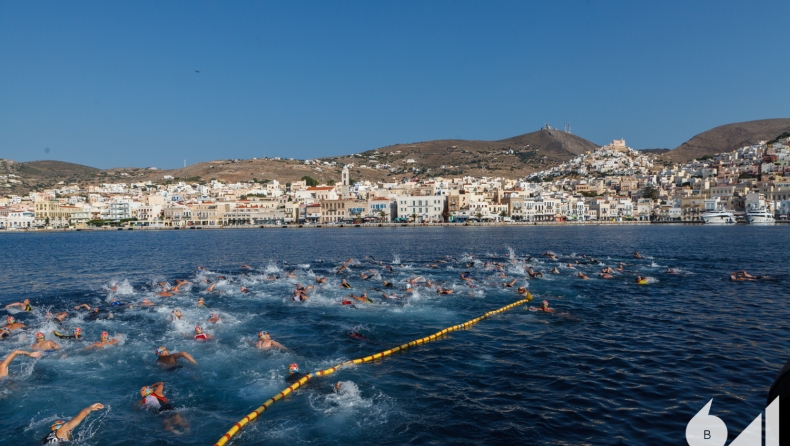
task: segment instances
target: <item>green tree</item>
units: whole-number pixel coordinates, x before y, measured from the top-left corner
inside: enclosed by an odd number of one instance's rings
[[[305,181],[307,186],[310,187],[314,187],[318,185],[318,181],[315,179],[309,176],[304,176],[300,179],[304,181]]]
[[[330,179],[327,183],[329,186],[333,186],[335,185],[335,181],[334,179]]]
[[[649,185],[644,188],[643,193],[643,197],[652,199],[653,200],[658,200],[659,196],[659,191],[654,186],[650,185]]]

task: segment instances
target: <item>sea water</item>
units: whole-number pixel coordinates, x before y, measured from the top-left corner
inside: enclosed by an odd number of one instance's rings
[[[355,444],[685,444],[685,424],[712,397],[714,412],[726,421],[732,439],[765,407],[767,390],[789,357],[786,322],[790,316],[790,271],[786,249],[790,227],[606,226],[598,227],[485,227],[297,229],[0,234],[0,247],[5,259],[0,269],[0,304],[31,299],[34,312],[9,311],[29,328],[0,343],[0,355],[33,345],[35,332],[83,328],[84,341],[56,340],[63,349],[36,360],[20,356],[10,366],[10,377],[0,382],[0,436],[6,444],[34,444],[47,434],[54,419],[69,419],[91,403],[100,402],[107,408],[89,415],[72,435],[78,445],[213,444],[237,421],[287,386],[288,364],[297,363],[302,371],[319,370],[425,336],[518,300],[514,287],[527,286],[536,300],[438,340],[374,362],[344,368],[325,378],[317,378],[273,406],[233,438],[232,445]],[[140,387],[162,380],[166,395],[189,426],[178,434],[164,430],[164,418],[139,408]],[[190,353],[198,363],[171,372],[158,369],[154,350],[159,346]],[[284,351],[259,351],[251,344],[262,329],[288,348]],[[82,303],[115,313],[113,319],[92,321],[73,307]],[[420,276],[455,292],[444,296],[418,282],[411,294],[405,292],[406,281]],[[292,300],[295,284],[316,285],[315,277],[328,277],[303,303]],[[727,274],[741,268],[769,279],[733,284]],[[175,285],[176,279],[191,281],[172,297],[158,297],[159,281]],[[100,350],[84,350],[105,330],[120,343]],[[366,291],[374,303],[341,306],[343,296]],[[381,299],[382,279],[396,284],[391,291],[405,300]],[[607,280],[597,276],[603,266],[615,267],[625,261],[625,269]],[[45,319],[46,311],[70,311],[62,326]],[[214,340],[196,343],[192,337],[198,323]],[[527,311],[545,299],[556,313]],[[531,280],[524,270],[529,265],[546,276]],[[135,305],[133,309],[108,306],[112,298]],[[458,277],[463,271],[472,272],[473,288]],[[363,342],[346,336],[353,329],[369,339]],[[172,309],[180,308],[185,318],[171,322]],[[365,282],[359,274],[370,269],[379,274]],[[214,293],[207,292],[204,276],[217,284]],[[152,309],[138,306],[144,297],[157,304]],[[216,325],[206,322],[212,311],[222,318]],[[649,285],[634,284],[637,275],[649,277]],[[337,274],[337,267],[351,258],[347,271]],[[343,277],[353,286],[350,290],[338,286]],[[197,308],[197,298],[204,297],[208,308]],[[502,262],[506,279],[492,267]],[[541,255],[547,251],[557,254],[557,262]],[[577,279],[577,272],[587,273],[591,280]],[[516,278],[513,289],[501,285]],[[587,264],[584,255],[602,262]],[[561,274],[548,274],[555,265]]]

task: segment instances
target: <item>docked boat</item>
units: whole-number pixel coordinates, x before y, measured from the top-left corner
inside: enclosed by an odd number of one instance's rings
[[[733,224],[737,221],[733,213],[722,209],[703,213],[700,217],[706,224]]]
[[[775,224],[775,218],[773,214],[765,208],[752,209],[746,212],[746,219],[749,224]]]

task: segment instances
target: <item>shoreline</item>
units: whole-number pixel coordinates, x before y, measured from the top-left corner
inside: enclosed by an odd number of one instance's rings
[[[423,224],[399,223],[323,224],[292,224],[280,225],[210,226],[164,227],[141,226],[137,227],[83,228],[38,229],[22,230],[18,229],[6,230],[0,230],[0,234],[33,233],[89,232],[124,231],[158,231],[206,229],[210,230],[239,229],[249,230],[260,229],[329,229],[362,228],[383,228],[406,227],[414,228],[441,227],[534,227],[557,226],[611,226],[632,225],[636,226],[653,225],[704,225],[704,222],[660,222],[638,221],[596,221],[574,222],[518,222],[458,223],[427,223]],[[790,223],[789,221],[764,226],[772,226]],[[737,223],[731,226],[745,226],[749,224],[743,223]],[[731,225],[709,225],[713,226],[729,226]]]

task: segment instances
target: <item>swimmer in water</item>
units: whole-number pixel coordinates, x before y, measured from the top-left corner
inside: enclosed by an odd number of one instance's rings
[[[221,320],[219,316],[215,313],[212,313],[208,320],[209,323],[216,323],[220,321]]]
[[[608,266],[601,269],[601,273],[612,274],[612,270],[610,266],[609,268]]]
[[[283,345],[271,339],[270,335],[266,331],[262,331],[258,333],[258,340],[255,344],[255,347],[262,350],[267,350],[272,348],[276,348],[282,350],[288,350]]]
[[[181,311],[179,310],[181,309],[175,309],[171,311],[171,316],[172,314],[171,320],[180,320],[183,316]]]
[[[139,404],[146,409],[158,414],[169,411],[175,411],[174,407],[164,395],[164,383],[158,382],[141,388],[140,393],[142,399]],[[165,429],[178,435],[182,433],[177,428],[189,429],[189,424],[182,418],[178,412],[174,412],[174,414],[164,420],[164,425]]]
[[[86,348],[86,350],[93,349],[104,348],[104,347],[116,344],[118,342],[118,338],[112,339],[109,338],[109,334],[105,331],[100,334],[100,341],[92,344]]]
[[[5,328],[11,331],[17,330],[25,328],[25,324],[20,322],[17,322],[15,318],[13,316],[9,315],[7,317]]]
[[[558,271],[557,267],[554,267],[550,272],[550,273],[555,274],[560,274],[559,269]]]
[[[549,304],[547,300],[543,300],[542,302],[542,306],[540,307],[531,307],[530,310],[535,311],[541,311],[549,313],[554,312],[554,309],[550,308],[549,309]]]
[[[156,305],[146,298],[144,298],[141,304],[141,306],[148,307],[154,306]]]
[[[647,282],[647,277],[643,276],[636,276],[636,278],[635,282],[638,284],[646,284]]]
[[[453,293],[453,290],[440,287],[438,287],[437,292],[437,294],[444,295],[448,295]]]
[[[508,283],[503,283],[504,287],[513,287],[513,286],[517,281],[517,279],[513,279],[512,281]]]
[[[353,304],[353,302],[346,297],[343,297],[341,303],[342,305],[351,307],[352,308],[356,308]]]
[[[522,295],[527,293],[527,288],[525,287],[518,287],[516,291],[518,294],[522,294]]]
[[[118,285],[116,282],[110,289],[110,291],[117,291],[118,287]]]
[[[0,363],[0,379],[4,378],[8,376],[8,367],[11,362],[19,355],[28,356],[34,358],[40,358],[43,353],[41,352],[27,352],[23,350],[14,350],[3,359]]]
[[[172,354],[169,353],[166,347],[161,346],[154,351],[157,356],[156,364],[161,367],[167,369],[171,369],[177,366],[180,366],[177,361],[178,359],[183,358],[193,364],[198,364],[191,355],[186,352],[180,352]]]
[[[326,283],[327,278],[325,277],[316,277],[316,283],[317,283],[321,284]]]
[[[10,330],[5,327],[0,327],[0,340],[4,340],[9,337],[11,336],[11,334]]]
[[[216,283],[212,283],[207,289],[208,292],[213,292],[215,287],[216,287],[217,283],[215,282]]]
[[[346,279],[344,278],[343,278],[341,283],[340,286],[346,288],[351,288],[351,285],[347,283]]]
[[[199,341],[206,341],[212,339],[212,336],[204,332],[202,328],[198,325],[196,325],[194,331],[195,331],[194,340]]]
[[[71,335],[62,334],[62,333],[56,331],[52,331],[52,334],[59,338],[60,339],[73,339],[78,340],[82,337],[82,332],[81,328],[77,327],[75,327],[72,331]]]
[[[680,273],[679,272],[677,268],[670,268],[672,267],[668,268],[667,269],[665,272],[667,274],[671,274],[675,275]]]
[[[190,284],[192,283],[186,280],[180,280],[176,279],[177,284],[176,286],[172,288],[172,290],[174,293],[178,293],[183,285]]]
[[[289,365],[289,374],[285,381],[291,384],[296,382],[303,378],[306,375],[299,372],[298,364],[294,363]]]
[[[58,312],[53,315],[52,313],[47,313],[47,318],[49,319],[51,318],[54,322],[58,324],[62,323],[64,319],[68,318],[68,312]]]
[[[577,275],[578,278],[585,280],[589,279],[589,277],[584,274],[580,272]]]
[[[241,286],[240,289],[241,292],[247,294],[245,293],[249,293],[249,291],[245,286]]]
[[[566,267],[571,269],[575,269],[575,266],[573,264],[569,263],[566,266]]]
[[[9,304],[5,306],[6,309],[15,308],[19,308],[27,312],[33,311],[32,310],[32,308],[30,304],[30,300],[25,298],[23,302],[17,302]]]
[[[246,264],[242,264],[241,268],[249,270],[250,270],[254,269],[250,266]]]
[[[207,306],[205,304],[204,298],[200,297],[197,302],[197,306],[200,308],[207,308]]]
[[[384,281],[383,280],[382,285],[385,287],[392,287],[395,285],[392,282]]]
[[[359,296],[352,294],[348,296],[363,303],[373,303],[373,300],[369,299],[366,292],[363,292],[361,296],[360,294]]]
[[[41,444],[56,444],[69,442],[72,431],[93,411],[101,410],[105,407],[100,403],[96,403],[80,411],[79,414],[69,421],[65,422],[61,420],[56,420],[51,426],[51,432],[46,437],[41,440]]]
[[[110,319],[114,317],[113,313],[109,313],[105,314],[100,312],[100,308],[96,307],[89,313],[88,318],[89,320],[106,319]]]
[[[347,336],[352,339],[365,341],[369,341],[370,339],[362,335],[356,331],[354,330],[350,330],[347,332]]]
[[[601,274],[600,272],[600,277],[604,279],[613,279],[613,277],[612,275],[608,273],[602,272]]]
[[[621,262],[619,262],[619,266],[613,270],[621,271],[621,273],[624,269],[624,267],[625,263]]]
[[[538,272],[534,271],[533,267],[529,267],[527,273],[528,271],[529,276],[533,278],[537,278],[538,277],[543,278],[544,276],[542,272]]]
[[[641,259],[644,257],[637,251],[634,252],[634,257],[637,259]]]
[[[46,340],[45,335],[41,332],[37,332],[35,335],[36,342],[31,346],[31,350],[35,350],[50,351],[59,350],[60,346],[55,342],[50,340]]]

